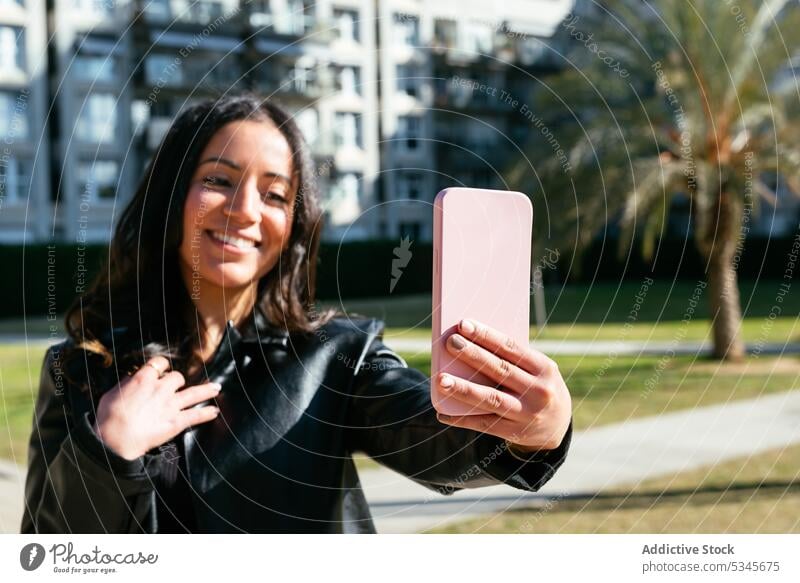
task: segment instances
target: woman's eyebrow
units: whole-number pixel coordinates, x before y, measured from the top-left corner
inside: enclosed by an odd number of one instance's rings
[[[210,157],[200,162],[198,166],[211,162],[223,164],[228,166],[238,171],[241,171],[241,167],[231,160],[221,157]],[[291,185],[291,179],[285,175],[275,172],[269,171],[264,174],[267,177],[276,178],[285,181],[287,185]]]

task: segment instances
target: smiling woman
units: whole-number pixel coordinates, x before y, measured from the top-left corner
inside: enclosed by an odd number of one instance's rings
[[[538,490],[564,460],[572,436],[568,395],[556,367],[515,377],[515,398],[523,399],[501,431],[487,425],[479,431],[458,426],[459,420],[438,420],[430,400],[430,380],[382,343],[383,321],[314,309],[315,272],[322,216],[308,149],[291,117],[278,105],[245,95],[200,103],[186,110],[174,122],[116,228],[107,264],[85,295],[77,299],[66,315],[67,340],[50,348],[45,355],[29,447],[22,532],[376,532],[351,455],[359,450],[441,494],[503,482],[525,490]],[[477,388],[459,383],[453,393],[480,408],[486,387]],[[504,341],[478,325],[473,335],[463,329],[465,342]],[[462,356],[481,365],[483,352],[470,348]],[[508,429],[520,430],[518,444],[507,441]]]
[[[271,272],[289,245],[294,215],[293,200],[297,185],[293,179],[293,158],[290,146],[280,130],[273,122],[248,119],[225,124],[211,139],[203,151],[188,188],[183,215],[183,238],[179,248],[180,268],[184,285],[192,291],[192,300],[205,320],[205,328],[214,331],[214,322],[223,323],[231,317],[221,314],[222,309],[241,317],[256,301],[257,289],[254,284]],[[203,339],[196,364],[207,360],[219,340],[223,326],[217,325],[216,334]],[[197,371],[193,368],[189,370],[190,375]]]

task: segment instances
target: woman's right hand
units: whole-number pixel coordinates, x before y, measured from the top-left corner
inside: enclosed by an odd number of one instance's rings
[[[152,358],[132,375],[101,396],[97,409],[94,431],[105,444],[124,459],[133,460],[143,455],[148,451],[165,443],[185,429],[215,419],[220,412],[216,406],[192,407],[219,394],[220,387],[219,383],[206,383],[179,390],[185,383],[184,375],[176,371],[167,372],[160,376],[159,371],[167,371],[171,365],[163,355]]]

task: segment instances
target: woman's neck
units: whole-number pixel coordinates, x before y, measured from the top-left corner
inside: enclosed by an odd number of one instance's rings
[[[200,345],[196,348],[196,352],[203,362],[207,361],[213,354],[223,336],[228,320],[233,320],[234,325],[238,327],[245,321],[252,312],[255,304],[256,294],[256,284],[243,288],[233,289],[207,285],[203,286],[193,296],[194,309],[190,310],[189,327],[198,331]]]

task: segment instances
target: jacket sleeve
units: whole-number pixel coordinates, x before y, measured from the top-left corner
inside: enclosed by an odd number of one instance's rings
[[[438,420],[430,398],[430,379],[420,371],[409,367],[403,359],[382,342],[383,322],[374,319],[371,332],[355,366],[350,389],[350,403],[348,409],[348,425],[354,450],[364,452],[380,463],[431,489],[446,495],[465,488],[473,488],[504,483],[520,489],[536,491],[548,481],[565,460],[572,436],[572,422],[558,449],[532,453],[523,460],[508,450],[503,439],[489,434],[442,424]]]
[[[57,360],[62,344],[48,348],[44,358],[29,444],[27,473],[25,487],[25,507],[21,524],[21,533],[118,533],[148,531],[153,528],[155,496],[151,478],[156,456],[149,454],[133,460],[125,459],[106,446],[93,431],[94,416],[89,407],[76,407],[67,396],[70,386],[63,380]]]

